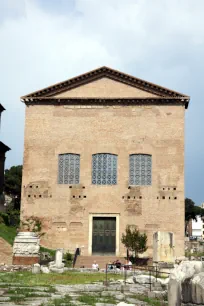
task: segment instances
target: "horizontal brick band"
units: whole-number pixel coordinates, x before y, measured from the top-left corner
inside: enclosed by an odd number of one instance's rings
[[[34,257],[18,256],[13,256],[13,265],[31,265],[37,263],[39,263],[39,257]]]

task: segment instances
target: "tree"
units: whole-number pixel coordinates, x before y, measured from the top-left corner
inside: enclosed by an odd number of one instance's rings
[[[138,229],[137,228],[133,228],[132,230],[131,226],[127,226],[126,229],[125,234],[122,234],[122,237],[121,242],[125,245],[128,250],[134,252],[135,254],[135,258],[139,256],[137,255],[144,252],[147,250],[147,236],[144,232],[144,234],[140,233]]]
[[[194,220],[197,221],[197,216],[204,216],[204,208],[203,210],[200,206],[196,206],[193,200],[188,198],[186,198],[185,201],[185,234],[187,234],[187,228],[190,220]]]
[[[17,165],[19,166],[13,166],[9,169],[6,169],[5,172],[5,185],[4,189],[6,194],[12,197],[15,209],[20,209],[21,192],[22,174],[22,165]]]

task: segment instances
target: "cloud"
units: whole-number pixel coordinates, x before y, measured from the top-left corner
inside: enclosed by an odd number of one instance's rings
[[[204,1],[179,0],[125,0],[65,0],[53,1],[43,0],[0,0],[0,69],[1,73],[0,92],[0,102],[6,107],[7,111],[3,113],[2,122],[1,139],[13,150],[7,154],[6,166],[22,163],[23,150],[24,106],[19,100],[20,96],[103,65],[107,65],[150,81],[191,95],[192,101],[187,115],[186,130],[186,182],[187,196],[191,197],[199,203],[202,199],[202,174],[204,170],[202,154],[204,147],[202,140],[202,133],[199,129],[202,124],[204,107],[201,100],[204,63],[202,59],[204,52],[204,22],[202,14],[204,7]],[[190,183],[194,174],[194,188]]]

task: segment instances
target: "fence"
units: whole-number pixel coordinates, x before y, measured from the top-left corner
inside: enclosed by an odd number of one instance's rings
[[[117,264],[106,264],[105,279],[105,283],[107,287],[109,283],[108,280],[108,274],[111,273],[116,273],[121,272],[119,273],[123,275],[124,283],[125,285],[126,283],[128,272],[126,271],[131,271],[132,273],[128,274],[132,276],[137,275],[136,271],[144,271],[145,274],[146,272],[149,277],[149,281],[144,284],[149,284],[149,288],[151,292],[152,290],[152,284],[153,284],[152,280],[152,276],[154,276],[156,279],[156,283],[160,275],[162,275],[169,276],[170,274],[171,273],[167,272],[160,271],[159,267],[157,265],[153,266],[144,266],[146,267],[141,266],[121,264],[119,269],[119,265]]]

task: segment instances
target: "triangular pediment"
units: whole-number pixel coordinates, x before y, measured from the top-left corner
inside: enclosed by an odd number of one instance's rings
[[[164,97],[188,97],[185,95],[177,92],[160,86],[137,78],[119,71],[106,67],[102,67],[86,73],[60,83],[55,84],[22,97],[22,99],[28,98],[47,97],[58,97],[63,96],[67,97],[86,94],[86,97],[93,95],[98,96],[103,95],[111,97],[111,95],[115,97],[119,97],[122,95],[133,97],[137,97],[137,95],[145,96],[145,92],[147,97],[157,97],[155,96]]]
[[[42,102],[43,100],[51,103],[51,101],[58,100],[83,99],[122,99],[170,99],[185,100],[184,104],[188,107],[189,97],[183,94],[160,86],[140,79],[113,69],[106,67],[102,67],[67,80],[29,94],[20,98],[25,102],[32,102],[37,100]]]
[[[107,77],[103,77],[99,79],[98,79],[76,87],[77,88],[69,89],[67,90],[53,96],[53,97],[58,98],[120,98],[133,98],[146,97],[144,98],[150,97],[154,97],[158,96],[152,93],[123,83],[119,81],[113,80]]]

